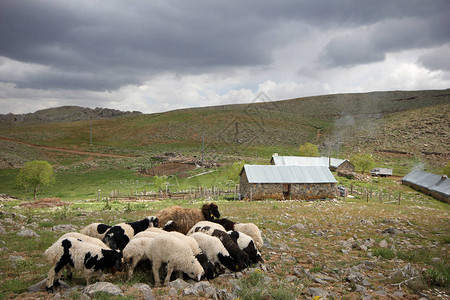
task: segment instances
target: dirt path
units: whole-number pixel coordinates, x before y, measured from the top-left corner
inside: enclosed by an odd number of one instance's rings
[[[4,137],[0,137],[0,140],[3,140],[15,143],[17,143],[36,148],[43,149],[43,150],[56,151],[69,153],[76,154],[94,156],[104,157],[119,158],[124,158],[137,157],[134,155],[121,155],[109,154],[93,152],[78,150],[73,150],[61,148],[38,145],[10,138]]]

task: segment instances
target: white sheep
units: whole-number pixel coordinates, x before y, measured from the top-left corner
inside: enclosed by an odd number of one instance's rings
[[[241,232],[246,234],[252,238],[254,242],[256,247],[259,248],[263,246],[263,241],[260,229],[253,223],[236,223],[234,226],[234,230],[237,231]]]
[[[89,285],[90,279],[95,272],[101,270],[108,268],[112,268],[114,270],[119,268],[121,263],[122,254],[117,251],[109,249],[105,249],[97,245],[89,243],[73,237],[69,237],[62,239],[60,239],[51,246],[44,252],[44,256],[51,266],[47,279],[46,286],[46,290],[53,291],[59,284],[59,278],[61,277],[63,269],[66,265],[69,265],[77,270],[82,271],[86,280],[86,284]]]
[[[205,234],[200,232],[197,232],[189,235],[196,240],[203,253],[205,254],[210,262],[215,265],[216,269],[221,265],[222,265],[229,269],[233,271],[236,270],[237,266],[238,266],[234,259],[231,257],[229,253],[220,240],[216,237]]]
[[[165,234],[161,234],[151,240],[145,250],[146,257],[152,262],[152,269],[156,286],[160,285],[159,269],[163,263],[167,263],[167,275],[164,281],[165,286],[169,281],[173,271],[176,270],[184,272],[191,278],[199,280],[204,273],[204,270],[198,261],[194,256],[190,247],[184,242],[177,237]]]
[[[145,250],[149,244],[153,237],[137,237],[137,235],[131,239],[131,240],[122,251],[124,263],[128,266],[128,278],[132,277],[134,269],[138,263],[142,260],[147,258]]]
[[[101,240],[103,239],[106,233],[111,227],[109,225],[101,223],[93,223],[89,225],[80,230],[80,234],[81,233],[85,235],[100,239]]]
[[[145,237],[149,238],[153,238],[161,234],[165,234],[163,233],[148,231],[144,231],[137,233],[132,239],[132,240],[136,238],[141,238]]]

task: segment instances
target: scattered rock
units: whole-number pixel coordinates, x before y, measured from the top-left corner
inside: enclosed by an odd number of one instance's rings
[[[392,234],[394,235],[402,233],[402,231],[395,228],[389,227],[391,228],[388,228],[382,231],[382,233]]]
[[[84,289],[84,293],[88,294],[91,297],[100,292],[102,292],[110,294],[116,296],[121,295],[119,296],[123,296],[123,292],[118,286],[108,282],[97,282],[97,283],[90,285],[86,286]]]
[[[155,299],[153,295],[151,287],[149,285],[142,283],[137,283],[133,285],[133,289],[134,288],[138,290],[143,294],[144,300],[153,300]]]
[[[301,230],[306,229],[306,226],[300,223],[296,223],[298,224],[295,224],[289,227],[288,229],[292,230],[293,229],[297,229]]]
[[[383,290],[378,290],[374,292],[376,295],[381,296],[387,296],[387,293]]]
[[[321,288],[308,288],[307,293],[313,297],[326,297],[328,294],[328,292]]]
[[[173,288],[177,291],[182,290],[188,287],[189,285],[188,283],[181,279],[176,279],[176,280],[169,282],[168,285],[169,288]]]
[[[77,231],[77,229],[74,225],[68,224],[61,224],[59,225],[53,226],[51,230],[53,231],[60,232],[68,232]]]
[[[0,226],[0,234],[2,234],[6,233],[6,229],[4,227]]]
[[[19,233],[18,231],[17,235],[25,237],[39,237],[39,235],[31,229],[25,228],[26,229],[22,229]]]
[[[379,242],[379,247],[383,248],[387,248],[388,246],[388,244],[386,240],[383,240]]]
[[[397,291],[393,293],[393,296],[398,297],[404,297],[405,293],[401,291]]]

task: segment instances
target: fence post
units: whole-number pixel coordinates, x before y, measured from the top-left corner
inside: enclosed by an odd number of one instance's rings
[[[382,196],[383,198],[382,194],[383,190],[381,188],[380,190],[379,199],[380,203],[383,203]]]
[[[351,183],[351,189],[350,194],[353,195],[353,183]]]
[[[401,201],[401,192],[399,192],[398,205],[400,205]]]

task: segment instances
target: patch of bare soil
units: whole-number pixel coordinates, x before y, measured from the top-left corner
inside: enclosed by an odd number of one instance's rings
[[[55,207],[69,205],[71,204],[63,202],[58,198],[43,198],[45,199],[40,199],[34,202],[25,203],[21,203],[20,206],[28,208],[36,208],[51,207]]]

